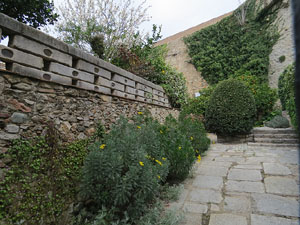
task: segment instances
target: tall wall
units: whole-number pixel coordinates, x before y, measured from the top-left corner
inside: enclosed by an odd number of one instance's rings
[[[161,121],[170,113],[177,117],[178,112],[170,107],[167,96],[162,88],[152,83],[102,60],[53,38],[41,32],[16,21],[0,13],[0,31],[4,35],[9,35],[9,46],[0,45],[0,60],[5,62],[5,69],[0,67],[0,148],[6,148],[10,140],[22,137],[31,137],[44,134],[49,123],[54,123],[56,128],[61,132],[61,136],[64,141],[86,138],[94,133],[98,122],[101,122],[108,127],[122,115],[131,116],[140,111],[149,110],[154,117]]]

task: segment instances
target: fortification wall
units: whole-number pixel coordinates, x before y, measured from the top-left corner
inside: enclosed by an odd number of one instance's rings
[[[0,147],[6,147],[10,140],[22,137],[30,137],[44,134],[49,122],[53,122],[65,141],[80,139],[92,135],[95,131],[97,123],[101,122],[108,127],[122,115],[127,116],[133,115],[140,111],[149,110],[153,116],[161,121],[171,112],[175,117],[179,112],[172,109],[163,88],[91,55],[21,23],[0,13],[0,35],[10,36],[8,46],[0,45],[0,60],[5,62],[5,68],[0,69]]]

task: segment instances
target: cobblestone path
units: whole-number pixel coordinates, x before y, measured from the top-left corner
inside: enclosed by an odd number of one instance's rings
[[[184,189],[179,200],[168,207],[182,210],[186,218],[184,225],[299,225],[299,186],[298,153],[298,149],[273,149],[262,147],[249,147],[246,145],[228,145],[214,144],[210,149],[200,163],[196,164],[193,178],[185,180]]]

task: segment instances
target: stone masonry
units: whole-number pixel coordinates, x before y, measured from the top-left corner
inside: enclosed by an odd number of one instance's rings
[[[185,220],[181,225],[298,225],[300,216],[299,211],[299,173],[298,148],[290,149],[258,147],[250,147],[245,144],[231,145],[213,144],[201,162],[196,164],[193,177],[185,181],[185,187],[178,201],[170,204],[167,208],[172,209],[178,209],[183,212],[185,216]]]

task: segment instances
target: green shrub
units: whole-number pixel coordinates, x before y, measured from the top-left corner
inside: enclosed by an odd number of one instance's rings
[[[268,127],[277,128],[287,128],[291,125],[289,125],[289,121],[284,117],[280,116],[277,116],[275,117],[271,120],[266,123],[267,128]]]
[[[179,129],[181,132],[183,134],[189,139],[192,144],[192,146],[197,155],[204,153],[208,148],[210,144],[210,140],[211,139],[207,138],[206,131],[203,124],[198,118],[188,117],[183,119],[179,120]]]
[[[249,76],[240,76],[235,79],[242,81],[249,89],[253,95],[255,100],[256,110],[257,108],[256,117],[257,124],[263,124],[263,119],[269,116],[272,111],[275,104],[278,98],[277,92],[276,89],[273,89],[268,86],[268,83],[260,83],[258,78],[257,77],[248,75]]]
[[[231,74],[244,75],[248,73],[259,78],[260,82],[267,81],[268,77],[269,57],[273,46],[279,38],[279,34],[276,27],[272,26],[277,14],[276,6],[266,10],[264,16],[256,17],[255,0],[247,0],[251,2],[246,13],[246,24],[240,25],[235,15],[229,16],[217,23],[194,33],[190,36],[184,39],[187,46],[192,63],[197,70],[201,72],[201,76],[210,84],[216,84],[220,81],[228,79]]]
[[[280,75],[279,79],[279,83],[278,85],[279,91],[278,91],[283,110],[287,110],[289,115],[290,115],[292,125],[296,128],[298,127],[297,114],[296,106],[295,101],[295,85],[294,87],[295,79],[295,64],[292,64],[287,67],[284,72]]]
[[[188,99],[187,103],[181,108],[180,116],[179,117],[180,119],[185,117],[186,116],[191,114],[196,115],[203,117],[205,114],[206,109],[209,101],[209,99],[215,87],[214,86],[210,86],[199,91],[200,95],[199,97],[193,98]]]
[[[168,181],[181,181],[185,179],[189,174],[190,170],[192,167],[195,160],[195,153],[193,149],[192,144],[189,138],[187,138],[186,134],[183,134],[179,127],[178,122],[170,114],[166,119],[164,126],[162,126],[160,131],[161,135],[160,134],[161,147],[164,151],[168,160],[170,161],[170,164],[168,177]]]
[[[205,116],[206,122],[206,127],[211,131],[224,136],[231,136],[239,134],[245,134],[249,132],[252,128],[254,124],[255,120],[256,110],[254,97],[248,89],[243,82],[236,80],[232,79],[228,79],[219,83],[211,96]]]
[[[0,219],[6,221],[6,224],[20,224],[22,220],[29,224],[59,224],[62,214],[76,198],[77,191],[81,168],[88,151],[87,148],[88,140],[79,141],[63,146],[56,148],[50,147],[51,143],[47,143],[44,137],[38,137],[30,140],[15,140],[6,154],[12,160],[9,165],[9,169],[5,175],[5,179],[0,184]]]
[[[103,207],[109,210],[112,215],[120,220],[126,220],[128,217],[128,223],[134,223],[148,208],[158,194],[160,183],[165,180],[168,173],[168,166],[169,162],[167,158],[160,149],[159,132],[155,131],[144,124],[129,123],[126,119],[121,118],[108,135],[104,138],[103,143],[96,143],[93,147],[92,151],[87,158],[84,165],[82,180],[81,193],[84,199],[93,201],[92,207],[88,207],[88,211],[95,215]],[[111,223],[117,221],[107,221]]]

